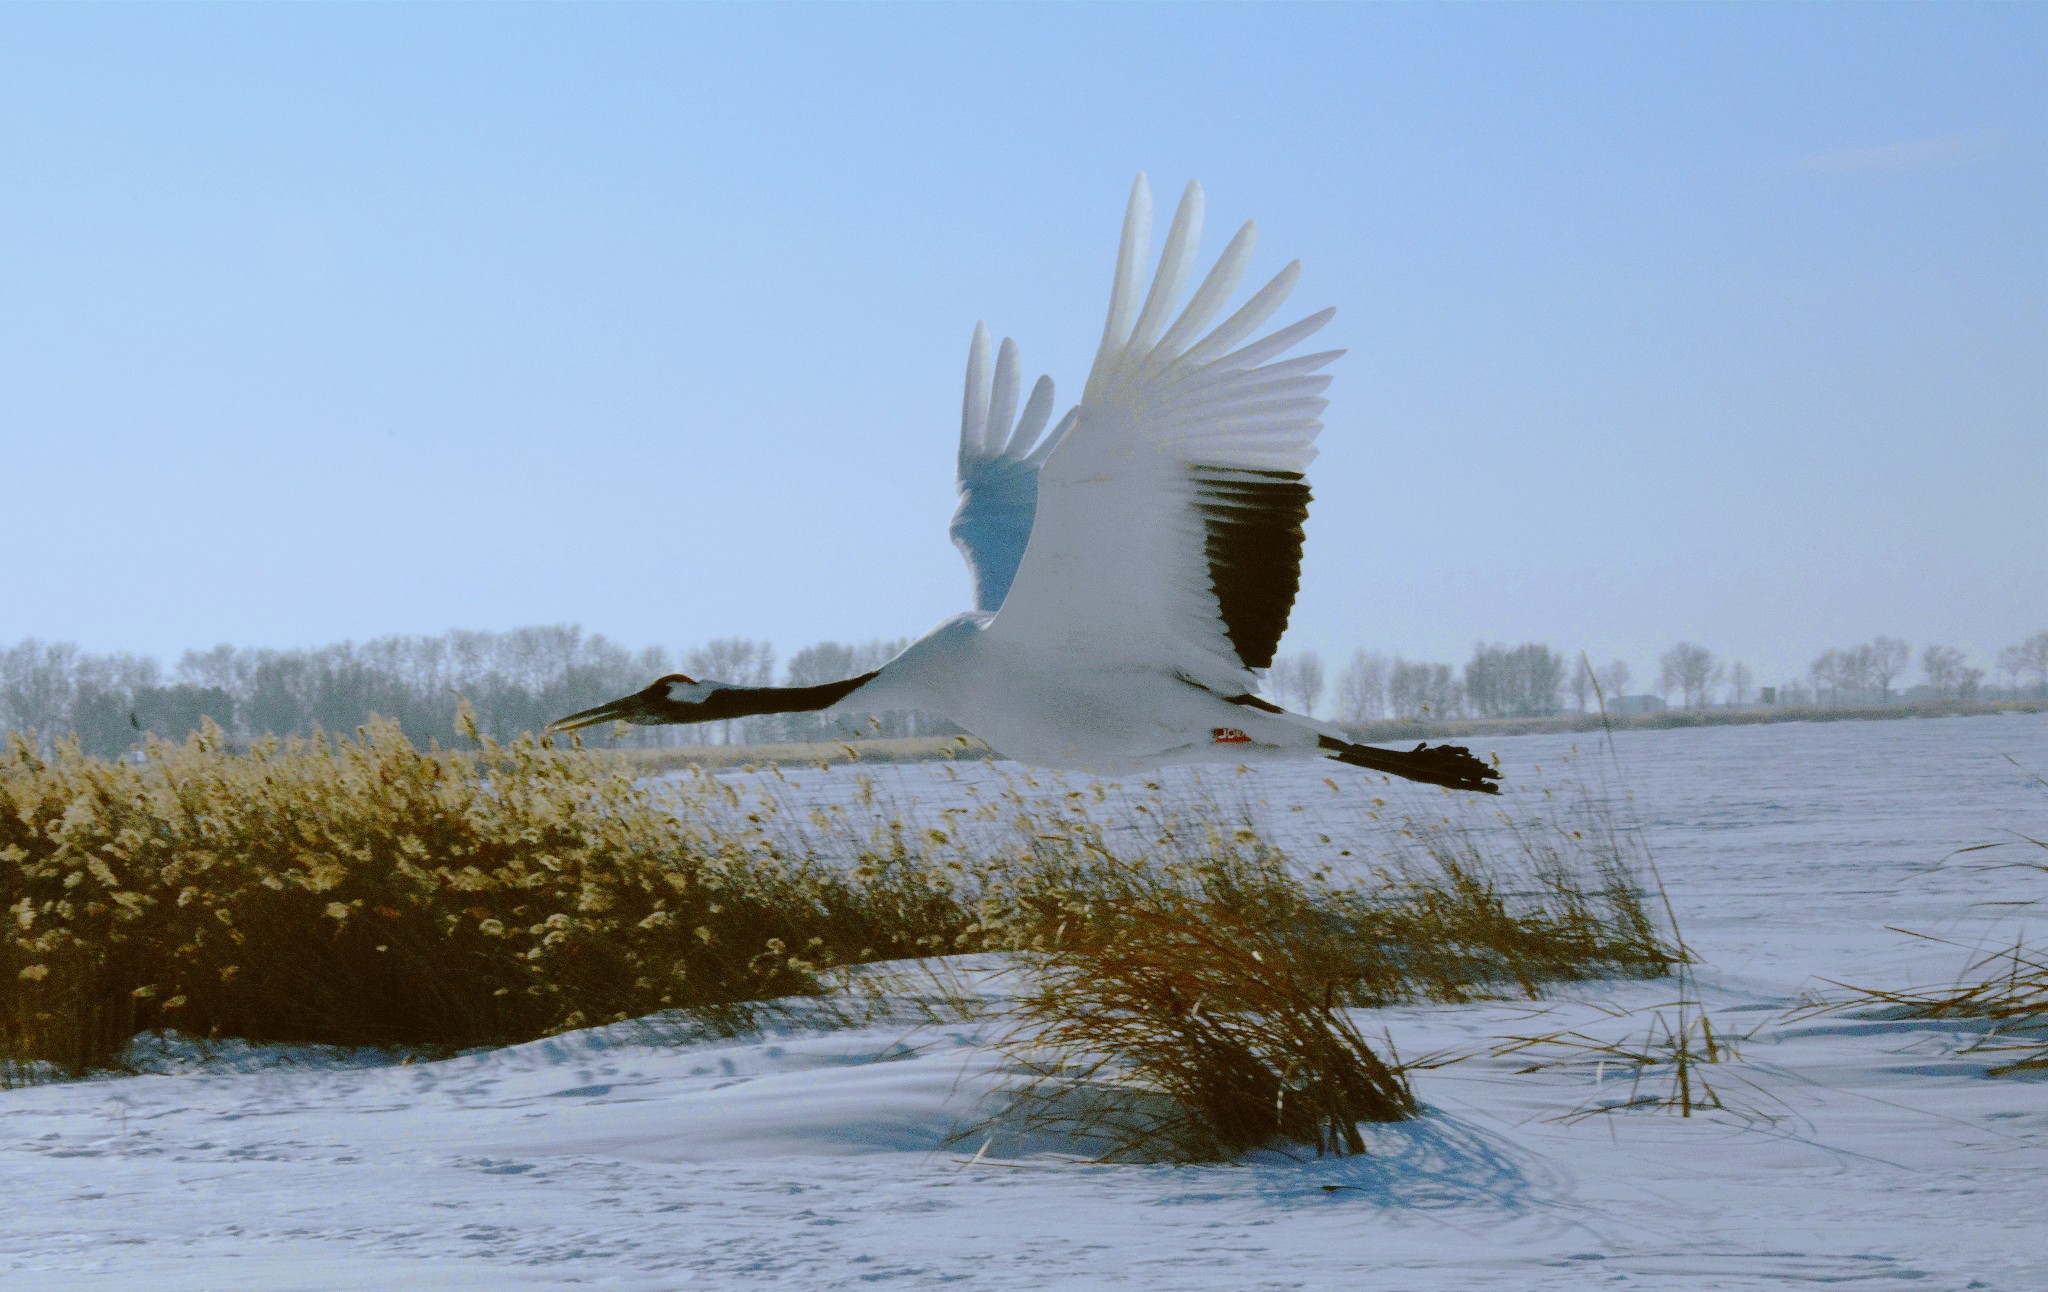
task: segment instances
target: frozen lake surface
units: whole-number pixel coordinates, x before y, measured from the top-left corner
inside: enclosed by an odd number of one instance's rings
[[[622,1027],[403,1067],[356,1055],[239,1046],[203,1057],[172,1043],[154,1053],[155,1074],[0,1092],[0,1286],[129,1289],[884,1286],[1430,1289],[1892,1287],[2040,1289],[2048,1278],[2048,1083],[1989,1076],[1966,1027],[1798,1012],[1827,979],[1893,988],[1947,981],[1968,953],[1901,936],[1889,924],[1992,947],[2026,927],[2025,910],[1983,904],[2048,896],[2048,876],[1943,861],[1958,848],[2048,829],[2048,792],[2007,759],[2048,772],[2048,715],[1621,732],[1613,756],[1584,735],[1483,739],[1523,797],[1509,811],[1541,811],[1540,787],[1601,776],[1626,790],[1695,952],[1706,1006],[1720,1029],[1753,1034],[1709,1079],[1744,1115],[1631,1112],[1559,1121],[1618,1084],[1590,1063],[1521,1074],[1519,1061],[1477,1058],[1416,1076],[1427,1117],[1370,1129],[1368,1157],[1201,1168],[1079,1165],[1030,1142],[955,1145],[998,1077],[976,1027],[783,1030],[746,1041],[656,1044]],[[1585,984],[1550,1000],[1369,1011],[1408,1056],[1581,1024],[1615,1038],[1645,1030],[1647,1017],[1608,1015],[1669,1000],[1669,983]],[[1367,836],[1377,782],[1326,784],[1322,767],[1204,774],[1201,785],[1307,854]],[[790,774],[797,799],[858,806],[860,774],[891,809],[936,816],[1002,788],[1016,768],[930,764]]]

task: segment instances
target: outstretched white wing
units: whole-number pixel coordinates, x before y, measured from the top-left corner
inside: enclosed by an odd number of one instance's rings
[[[1041,375],[1020,415],[1017,407],[1020,384],[1017,348],[1007,337],[1002,341],[991,379],[989,359],[990,339],[985,326],[976,324],[967,371],[957,478],[960,501],[949,532],[970,567],[977,609],[996,611],[1003,603],[1025,552],[1034,525],[1040,465],[1060,437],[1060,429],[1040,440],[1052,410],[1054,394],[1052,379]]]
[[[1146,178],[1139,175],[1127,212],[1107,324],[1082,402],[1038,474],[1036,522],[1009,594],[988,633],[1016,643],[1054,649],[1090,666],[1143,665],[1172,668],[1216,690],[1253,688],[1252,670],[1269,666],[1295,600],[1309,491],[1304,479],[1330,378],[1316,373],[1341,350],[1268,363],[1324,325],[1335,311],[1326,310],[1243,345],[1284,301],[1298,278],[1299,262],[1290,264],[1220,325],[1203,334],[1234,292],[1252,252],[1256,228],[1247,222],[1176,317],[1200,232],[1204,199],[1199,184],[1188,185],[1149,291],[1139,305],[1141,262],[1150,242],[1151,200]]]

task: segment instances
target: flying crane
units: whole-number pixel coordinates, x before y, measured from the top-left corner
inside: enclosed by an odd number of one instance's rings
[[[1006,338],[992,356],[988,330],[978,324],[970,347],[957,467],[959,503],[950,531],[971,572],[977,608],[949,619],[875,671],[815,686],[752,687],[670,673],[635,694],[556,720],[552,732],[618,721],[639,724],[694,723],[781,712],[924,710],[946,717],[1006,756],[1038,765],[1116,775],[1167,764],[1321,758],[1455,789],[1495,793],[1499,773],[1460,746],[1387,750],[1349,742],[1340,730],[1259,698],[1257,673],[1271,666],[1296,596],[1310,491],[1306,482],[1336,350],[1280,359],[1334,317],[1330,308],[1252,339],[1286,299],[1300,275],[1295,261],[1211,329],[1245,272],[1257,235],[1252,222],[1240,228],[1183,307],[1205,208],[1200,185],[1188,185],[1148,290],[1142,280],[1153,220],[1150,187],[1141,173],[1128,201],[1106,325],[1081,401],[1050,428],[1055,387],[1042,375],[1021,405],[1018,348]]]

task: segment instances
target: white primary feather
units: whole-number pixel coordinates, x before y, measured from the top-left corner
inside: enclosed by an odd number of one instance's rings
[[[1054,389],[1050,377],[1040,376],[1020,415],[1016,409],[1021,381],[1017,346],[1005,337],[990,371],[988,329],[978,323],[972,340],[967,371],[957,469],[959,504],[950,532],[966,560],[975,586],[977,608],[993,612],[1001,605],[1020,562],[1034,522],[1039,465],[1061,432],[1040,441],[1053,407]]]
[[[1301,475],[1313,457],[1328,378],[1315,372],[1342,351],[1266,363],[1319,329],[1335,312],[1328,309],[1234,350],[1279,308],[1299,274],[1291,263],[1217,328],[1200,337],[1238,285],[1256,240],[1251,223],[1239,231],[1177,318],[1173,315],[1193,264],[1203,205],[1199,185],[1188,186],[1142,308],[1137,304],[1151,216],[1150,188],[1141,174],[1130,198],[1104,335],[1084,393],[1038,475],[1036,522],[1007,598],[986,632],[992,644],[1030,653],[1050,651],[1097,669],[1128,665],[1173,671],[1224,694],[1251,689],[1291,606],[1299,558],[1298,515],[1306,512]],[[1237,598],[1237,623],[1229,623],[1225,583],[1261,599],[1254,617]],[[1279,494],[1288,498],[1293,520],[1270,503]]]

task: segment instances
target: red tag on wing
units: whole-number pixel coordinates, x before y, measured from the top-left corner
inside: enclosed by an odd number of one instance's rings
[[[1218,744],[1251,743],[1251,739],[1243,730],[1225,727],[1212,729],[1212,742]]]

